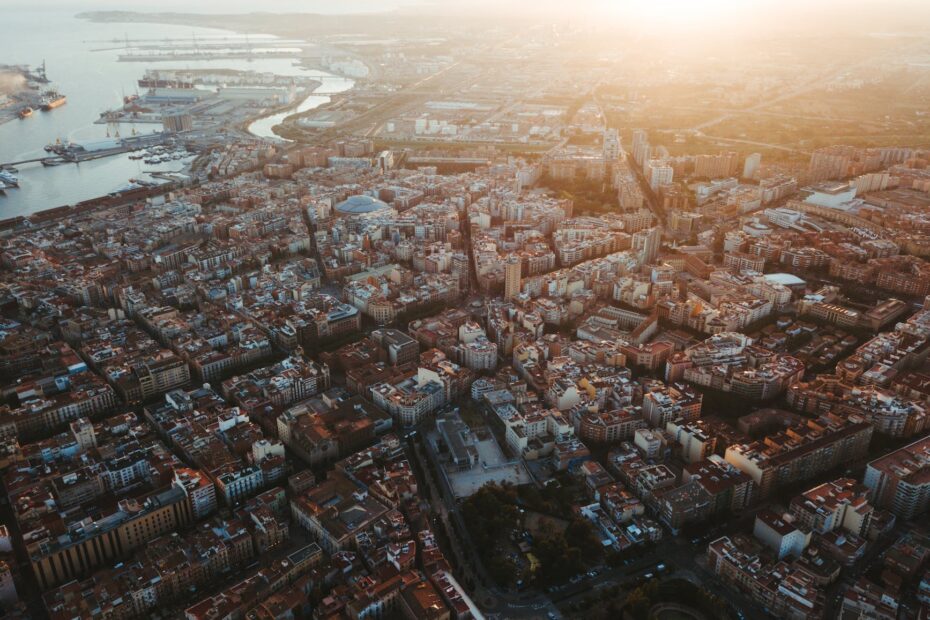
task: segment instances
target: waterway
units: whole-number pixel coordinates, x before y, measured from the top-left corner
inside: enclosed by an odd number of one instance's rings
[[[0,163],[43,156],[43,146],[55,142],[91,140],[106,137],[107,131],[130,135],[133,127],[125,125],[118,127],[94,124],[101,112],[121,106],[123,96],[137,92],[137,82],[147,68],[234,69],[322,78],[320,87],[300,102],[296,109],[256,121],[250,127],[251,132],[260,137],[275,137],[271,128],[296,111],[306,111],[329,101],[329,95],[351,89],[352,80],[297,66],[293,59],[178,61],[152,63],[118,62],[119,50],[91,51],[96,48],[117,47],[111,43],[116,39],[208,38],[220,36],[243,39],[247,36],[216,29],[141,23],[97,23],[75,17],[76,10],[99,8],[77,6],[84,3],[49,4],[37,1],[4,12],[0,49],[0,63],[38,65],[45,60],[48,76],[56,87],[68,97],[68,103],[49,112],[37,111],[30,117],[0,124]],[[149,179],[147,172],[179,171],[186,161],[180,160],[154,166],[120,155],[81,163],[47,167],[37,163],[18,166],[19,188],[0,193],[0,219],[31,213],[104,195],[124,186],[130,178]],[[136,124],[137,133],[161,130],[158,125]],[[260,42],[262,34],[249,34],[250,42]]]

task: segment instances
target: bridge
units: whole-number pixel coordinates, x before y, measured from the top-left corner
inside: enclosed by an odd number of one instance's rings
[[[33,163],[47,161],[54,162],[53,165],[65,163],[76,163],[77,159],[70,159],[59,155],[45,156],[29,159],[20,160],[11,162],[0,163],[0,169],[13,167],[20,164]]]

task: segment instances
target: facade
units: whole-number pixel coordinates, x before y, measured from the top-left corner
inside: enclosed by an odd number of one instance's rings
[[[47,588],[80,576],[99,566],[121,558],[160,535],[184,527],[193,522],[193,511],[187,494],[177,485],[167,491],[151,496],[141,503],[133,500],[123,500],[115,512],[91,523],[76,525],[69,536],[56,539],[49,538],[31,543],[28,548],[33,573],[41,587]]]
[[[909,519],[925,511],[930,505],[930,437],[915,442],[900,449],[870,462],[867,466],[863,481],[865,486],[869,488],[872,501],[878,506],[889,510],[900,518]]]
[[[864,457],[867,453],[873,427],[861,417],[851,416],[845,419],[827,415],[815,420],[809,420],[769,436],[763,440],[745,444],[735,444],[727,448],[725,457],[727,462],[749,475],[757,486],[762,497],[766,497],[775,489],[788,483],[807,479],[844,463]]]
[[[863,538],[868,535],[874,512],[874,508],[868,503],[868,487],[858,484],[852,479],[844,478],[828,482],[808,490],[791,500],[789,509],[799,525],[815,532],[822,534],[840,529]]]
[[[748,475],[726,462],[723,458],[717,455],[712,455],[704,460],[688,464],[683,468],[682,481],[686,483],[695,482],[702,486],[712,501],[710,511],[712,515],[726,514],[743,510],[749,506],[754,496],[754,483]]]
[[[687,463],[694,463],[704,460],[715,452],[716,444],[716,437],[712,435],[698,423],[690,424],[679,418],[667,423],[666,430],[679,443],[682,459]]]
[[[389,363],[394,366],[398,366],[416,362],[419,352],[419,346],[416,340],[398,329],[381,328],[372,331],[370,337],[376,343],[385,351]]]
[[[777,617],[795,620],[813,620],[824,617],[824,594],[811,574],[801,566],[783,561],[766,562],[759,553],[741,540],[724,537],[710,542],[707,552],[709,565],[713,573],[768,609]]]
[[[632,408],[626,408],[607,411],[597,411],[583,410],[576,414],[576,432],[581,441],[599,443],[615,443],[632,439],[635,432],[639,429],[644,429],[647,425],[640,412]]]
[[[404,426],[412,426],[423,420],[431,413],[447,402],[443,385],[427,375],[418,375],[395,384],[382,383],[372,386],[371,391],[375,404],[391,414],[396,422]]]
[[[646,387],[646,392],[643,397],[642,409],[644,420],[653,428],[664,428],[671,422],[677,420],[687,423],[695,421],[700,418],[703,397],[700,393],[685,385],[680,384],[666,385],[655,383]]]
[[[769,510],[763,510],[756,515],[753,532],[754,536],[764,544],[774,550],[779,561],[787,556],[799,556],[810,542],[810,531],[803,529],[784,516],[779,515]]]

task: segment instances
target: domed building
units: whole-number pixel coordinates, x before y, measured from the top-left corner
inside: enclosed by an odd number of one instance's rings
[[[378,199],[368,195],[360,194],[349,197],[335,206],[336,211],[342,215],[362,215],[390,209],[390,205]]]

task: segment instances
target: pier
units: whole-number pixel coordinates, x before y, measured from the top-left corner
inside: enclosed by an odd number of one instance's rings
[[[151,134],[153,135],[131,137],[122,139],[119,145],[109,148],[90,151],[85,151],[79,147],[63,146],[56,146],[54,151],[42,156],[14,161],[0,163],[0,169],[8,169],[22,164],[33,163],[41,163],[52,166],[70,163],[78,163],[125,153],[163,144],[168,136],[164,134]]]
[[[0,169],[7,169],[12,168],[18,165],[29,163],[34,163],[46,161],[54,161],[54,166],[63,163],[72,163],[72,160],[68,159],[60,155],[46,155],[46,156],[9,162],[0,163]]]

